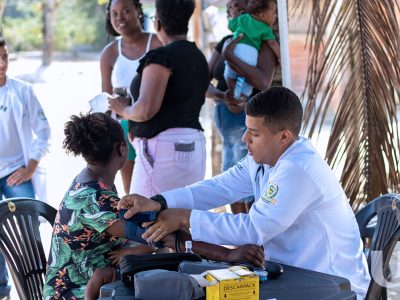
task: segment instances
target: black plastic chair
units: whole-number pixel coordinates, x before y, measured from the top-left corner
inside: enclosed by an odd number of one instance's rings
[[[371,266],[371,272],[372,277],[371,282],[369,286],[366,298],[367,300],[378,299],[387,299],[387,289],[380,283],[375,280],[380,277],[382,280],[390,283],[390,269],[389,265],[391,256],[396,245],[400,238],[400,225],[389,239],[382,251],[382,259],[372,259]],[[377,272],[377,275],[372,273]],[[374,255],[372,253],[371,257]],[[398,284],[396,281],[396,285]]]
[[[26,198],[12,198],[6,200],[0,201],[0,249],[7,263],[15,285],[20,299],[29,300],[43,299],[42,294],[46,269],[46,259],[39,231],[39,216],[43,217],[53,226],[57,210],[45,203],[38,200]]]
[[[371,239],[367,255],[367,260],[370,274],[374,274],[375,268],[382,268],[382,273],[386,279],[390,278],[390,272],[389,263],[393,250],[392,245],[396,245],[399,238],[400,218],[400,195],[396,194],[387,194],[373,200],[360,210],[356,215],[356,219],[358,223],[361,237],[366,245],[366,240]],[[387,299],[387,293],[386,288],[380,286],[372,277],[371,281],[366,299]],[[381,251],[382,255],[382,265],[372,266],[371,263],[371,254],[378,251]]]

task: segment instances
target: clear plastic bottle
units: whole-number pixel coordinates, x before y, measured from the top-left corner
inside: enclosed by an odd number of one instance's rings
[[[238,100],[242,99],[241,98],[242,91],[243,87],[243,85],[245,82],[245,78],[240,76],[239,75],[236,79],[236,81],[233,93],[233,97]]]
[[[192,246],[192,241],[188,240],[186,241],[185,242],[185,253],[193,253]]]

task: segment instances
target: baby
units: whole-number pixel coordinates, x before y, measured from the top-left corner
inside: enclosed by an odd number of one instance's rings
[[[271,27],[276,22],[276,11],[277,7],[275,1],[271,0],[249,0],[245,12],[232,1],[232,6],[228,8],[230,17],[228,24],[229,29],[234,33],[233,38],[237,38],[241,33],[243,37],[234,48],[234,55],[244,62],[252,66],[257,66],[258,52],[260,51],[262,43],[266,40],[278,59],[280,58],[280,49]],[[230,90],[234,91],[234,96],[240,98],[241,94],[247,97],[251,95],[253,87],[241,78],[239,78],[237,73],[232,70],[228,64],[226,64],[224,75],[225,79]],[[242,81],[241,91],[235,92],[235,86],[238,79]]]

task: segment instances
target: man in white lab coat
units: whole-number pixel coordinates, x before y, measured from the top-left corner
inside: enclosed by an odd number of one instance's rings
[[[272,260],[299,267],[345,277],[350,280],[353,289],[361,297],[365,296],[369,284],[370,278],[357,223],[353,213],[343,190],[330,168],[318,153],[307,138],[299,136],[302,119],[302,106],[297,96],[291,90],[281,87],[273,87],[257,94],[246,105],[246,131],[243,137],[248,149],[248,155],[229,170],[209,180],[205,180],[186,187],[166,192],[152,197],[152,201],[138,195],[127,196],[121,200],[120,206],[130,209],[124,216],[128,217],[139,211],[154,210],[162,210],[157,221],[147,231],[143,237],[149,240],[158,241],[174,230],[186,227],[191,229],[192,239],[211,243],[230,245],[256,244],[264,246],[266,259]],[[236,215],[210,213],[209,209],[230,203],[253,194],[256,200],[249,213]]]
[[[8,48],[4,39],[0,37],[0,157],[0,201],[3,198],[24,197],[35,198],[35,194],[41,201],[46,201],[45,171],[39,166],[40,159],[49,151],[51,129],[40,104],[37,99],[31,85],[17,79],[7,76],[8,64]],[[0,299],[5,299],[9,296],[10,290],[8,283],[8,277],[3,256],[0,253]]]

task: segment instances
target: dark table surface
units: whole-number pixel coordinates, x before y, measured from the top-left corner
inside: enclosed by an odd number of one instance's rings
[[[308,270],[287,265],[283,265],[284,271],[282,275],[279,278],[260,283],[260,299],[268,299],[275,298],[280,300],[283,299],[295,299],[299,300],[304,299],[327,299],[331,300],[336,299],[356,299],[356,294],[351,291],[350,282],[345,278]]]
[[[314,299],[323,300],[356,299],[356,293],[351,291],[349,280],[344,278],[323,273],[308,270],[286,265],[282,265],[284,269],[283,274],[278,278],[269,280],[260,284],[260,299],[264,300],[275,298],[279,300],[290,300],[294,299],[299,300],[310,300]],[[120,280],[112,283],[104,285],[101,289],[100,300],[108,300],[115,299],[119,300],[134,299],[134,289],[125,285]]]

